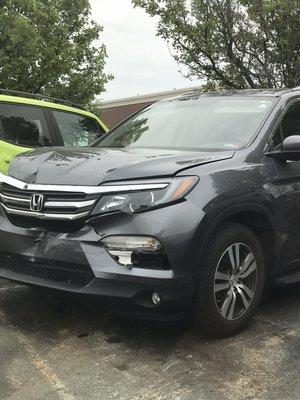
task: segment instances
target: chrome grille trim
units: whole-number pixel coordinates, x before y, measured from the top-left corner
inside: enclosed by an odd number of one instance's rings
[[[69,208],[69,207],[78,209],[94,205],[97,200],[98,199],[92,199],[94,200],[82,201],[46,201],[44,205],[47,208],[56,208],[58,207]]]
[[[11,202],[18,204],[30,204],[30,199],[16,197],[8,196],[4,195],[0,193],[0,197],[2,201],[6,201]]]
[[[170,179],[160,179],[156,180],[152,179],[150,183],[145,182],[145,179],[142,183],[136,182],[135,184],[132,180],[130,183],[119,184],[104,184],[100,186],[62,185],[36,184],[30,184],[19,180],[10,176],[5,175],[0,172],[0,182],[5,183],[21,190],[28,191],[38,192],[42,191],[59,192],[73,192],[89,194],[100,194],[122,192],[127,192],[145,190],[165,189],[170,183]]]
[[[88,215],[95,204],[98,200],[99,196],[90,199],[86,199],[87,195],[79,194],[82,200],[78,199],[78,193],[68,194],[61,192],[48,192],[44,195],[46,198],[41,211],[33,210],[31,208],[31,197],[34,192],[28,192],[5,184],[0,195],[0,203],[8,214],[13,214],[19,216],[27,216],[41,219],[64,220],[76,220],[84,217]]]
[[[90,212],[90,211],[74,214],[68,214],[50,213],[36,212],[23,210],[13,209],[9,207],[6,206],[2,203],[1,205],[8,214],[21,215],[21,216],[34,217],[41,219],[52,220],[66,220],[73,221],[87,216]]]

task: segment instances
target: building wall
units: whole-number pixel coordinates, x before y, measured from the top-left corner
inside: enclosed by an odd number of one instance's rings
[[[121,122],[126,119],[131,115],[145,107],[149,105],[154,103],[154,101],[147,101],[149,102],[144,102],[132,104],[126,104],[119,106],[113,106],[106,108],[100,109],[100,116],[103,121],[107,126],[110,130],[111,129]]]

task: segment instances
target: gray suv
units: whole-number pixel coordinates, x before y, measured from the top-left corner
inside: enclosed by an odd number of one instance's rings
[[[154,104],[132,116],[98,141],[93,147],[84,149],[56,147],[31,151],[18,157],[12,162],[8,176],[1,175],[0,256],[0,276],[25,283],[84,294],[96,295],[117,312],[153,319],[177,319],[185,317],[191,318],[203,333],[213,336],[232,335],[244,328],[251,319],[259,303],[266,283],[286,284],[300,281],[300,89],[278,91],[266,90],[211,93],[193,93]]]

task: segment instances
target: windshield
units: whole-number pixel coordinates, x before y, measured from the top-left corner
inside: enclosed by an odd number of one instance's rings
[[[98,143],[99,147],[172,149],[185,150],[214,150],[237,149],[246,145],[255,134],[274,103],[274,99],[263,97],[234,97],[230,96],[212,97],[184,98],[157,103],[143,110],[130,118],[119,126],[108,136]]]

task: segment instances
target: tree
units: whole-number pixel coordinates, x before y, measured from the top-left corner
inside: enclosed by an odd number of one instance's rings
[[[271,88],[292,87],[300,85],[300,4],[298,0],[154,0],[132,0],[135,6],[141,6],[150,16],[159,16],[158,34],[170,43],[174,52],[174,56],[177,61],[188,67],[188,76],[205,79],[208,87],[213,88],[239,89],[264,87]]]
[[[105,60],[107,55],[105,46],[96,44],[103,28],[90,19],[90,6],[88,0],[0,0],[0,87],[10,89],[42,94],[71,100],[86,105],[92,101],[95,95],[104,91],[104,86],[112,77],[104,73]]]

